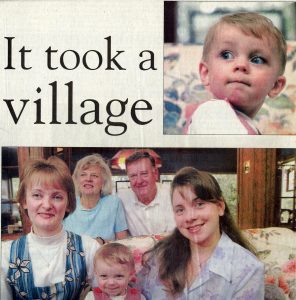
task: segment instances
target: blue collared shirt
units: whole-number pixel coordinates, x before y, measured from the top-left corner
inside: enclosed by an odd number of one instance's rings
[[[199,299],[222,300],[231,300],[235,299],[248,300],[259,300],[264,299],[264,265],[254,255],[244,248],[234,242],[224,233],[223,233],[212,255],[190,287],[186,287],[181,295],[175,299],[182,300],[195,300]],[[157,265],[153,264],[149,273],[141,278],[142,286],[142,291],[146,298],[150,300],[155,299],[159,300],[170,299],[164,290],[164,287],[158,278],[158,274]]]

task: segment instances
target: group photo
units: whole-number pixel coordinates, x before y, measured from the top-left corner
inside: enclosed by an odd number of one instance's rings
[[[0,163],[1,175],[0,300],[296,300],[296,1],[99,0],[12,0],[1,0],[0,5]]]
[[[295,214],[295,171],[296,149],[239,148],[134,148],[2,147],[2,187],[1,220],[2,256],[1,275],[1,299],[119,299],[242,299],[292,299],[295,295],[295,279],[294,264],[296,219]]]

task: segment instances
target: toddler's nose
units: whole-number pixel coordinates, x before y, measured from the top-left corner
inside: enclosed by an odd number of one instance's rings
[[[245,65],[237,65],[235,69],[239,71],[246,72],[247,72],[247,69]]]
[[[234,66],[234,70],[236,71],[240,71],[246,73],[249,71],[248,61],[246,59],[240,58],[242,59],[238,59],[235,63]]]

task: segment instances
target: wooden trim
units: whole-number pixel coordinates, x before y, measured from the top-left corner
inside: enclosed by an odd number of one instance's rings
[[[276,176],[276,149],[239,149],[238,152],[238,224],[241,229],[265,227],[272,226],[274,223],[275,210],[276,202],[275,198]]]
[[[25,165],[28,160],[33,159],[44,158],[44,155],[43,148],[39,147],[19,147],[17,148],[18,160],[19,172],[20,180],[21,180],[23,172]],[[28,216],[24,213],[23,214],[21,209],[21,219],[23,227],[23,234],[26,234],[30,232],[31,228],[31,223]]]

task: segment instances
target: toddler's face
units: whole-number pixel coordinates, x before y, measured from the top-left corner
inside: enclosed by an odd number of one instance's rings
[[[103,292],[110,296],[114,296],[125,295],[127,287],[131,277],[130,270],[129,266],[123,264],[111,263],[113,264],[107,263],[101,259],[97,262],[95,271],[99,287]]]
[[[215,98],[228,100],[234,107],[251,117],[255,115],[262,105],[266,96],[274,97],[283,89],[285,82],[285,78],[279,75],[280,63],[274,47],[270,44],[268,39],[259,39],[252,35],[247,35],[238,28],[234,26],[223,24],[218,28],[213,42],[207,57],[206,62],[201,62],[200,67],[200,73],[202,80],[205,85]]]

